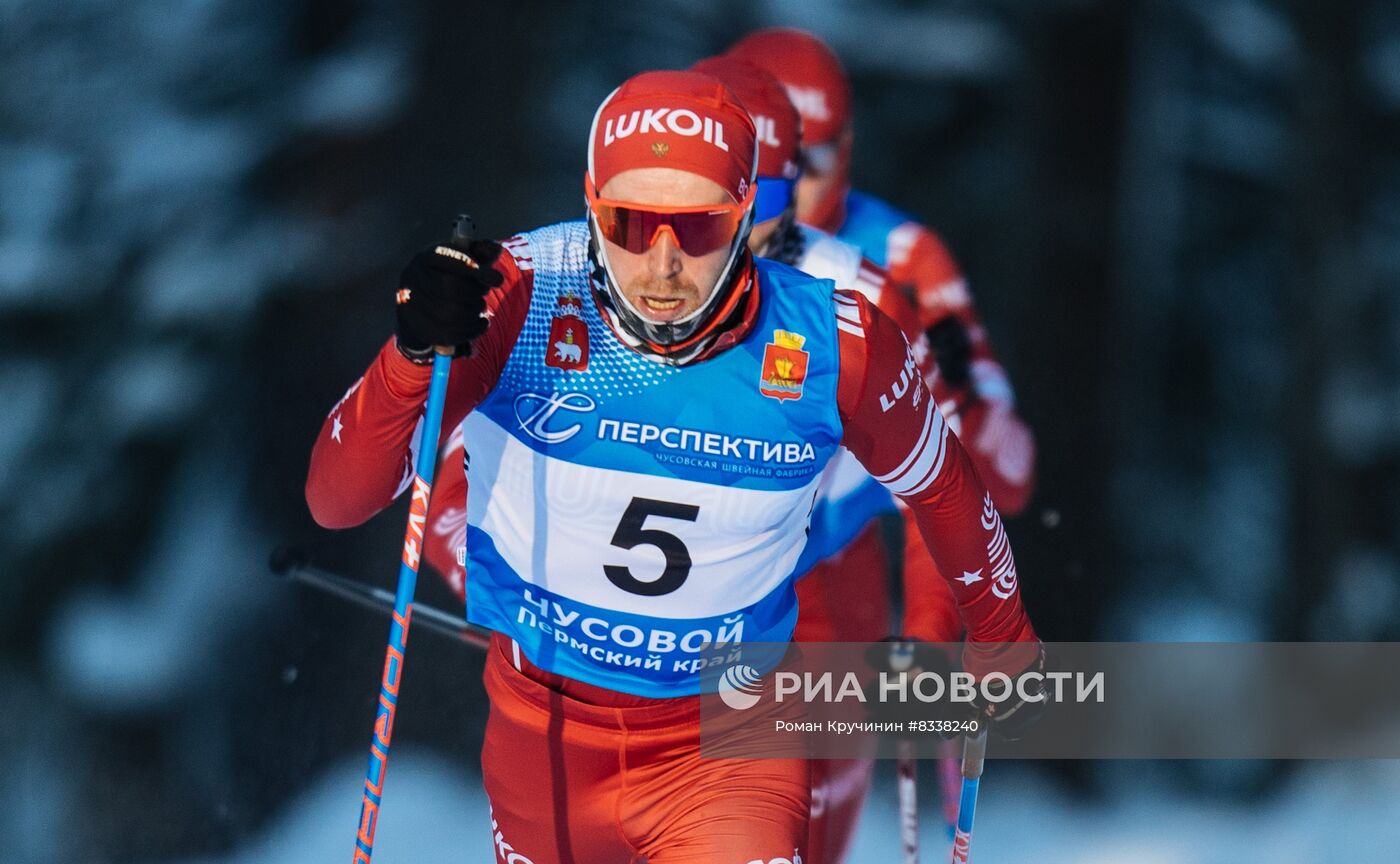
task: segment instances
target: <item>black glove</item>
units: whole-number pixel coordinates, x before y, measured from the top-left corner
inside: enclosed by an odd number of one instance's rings
[[[471,342],[485,333],[489,322],[484,316],[486,293],[503,282],[503,275],[491,266],[501,254],[502,247],[493,241],[476,239],[467,245],[465,252],[446,245],[438,245],[417,253],[402,273],[396,295],[397,345],[403,355],[417,363],[431,362],[434,346],[452,346],[456,357],[469,356]]]
[[[980,693],[974,701],[975,716],[986,723],[989,730],[995,736],[1008,741],[1019,740],[1044,711],[1048,701],[1044,688],[1044,674],[1048,667],[1043,647],[1034,662],[1020,673],[1011,677],[1013,688],[1010,698],[996,703],[986,702]],[[1033,673],[1039,673],[1041,677],[1025,682],[1025,687],[1021,687],[1021,677]],[[1040,694],[1040,700],[1024,700],[1020,694],[1023,689],[1030,695]]]
[[[942,377],[949,387],[958,390],[966,388],[971,380],[971,364],[972,344],[966,328],[956,316],[948,315],[926,329],[926,337]]]
[[[866,651],[865,657],[872,670],[871,678],[865,685],[867,713],[872,721],[886,723],[916,719],[922,721],[944,721],[949,723],[948,728],[936,730],[937,736],[946,739],[958,737],[962,732],[952,727],[951,723],[967,719],[967,705],[956,706],[946,700],[924,704],[912,700],[901,702],[895,700],[885,701],[880,698],[879,675],[883,673],[894,676],[907,672],[909,683],[922,673],[931,673],[946,681],[955,664],[943,646],[896,635],[870,645]],[[924,740],[930,735],[921,727],[914,727],[904,722],[905,732],[891,733],[893,737],[908,740]]]

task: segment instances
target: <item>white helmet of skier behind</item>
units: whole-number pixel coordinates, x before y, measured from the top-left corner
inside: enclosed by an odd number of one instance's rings
[[[590,131],[585,193],[588,206],[594,295],[618,335],[633,348],[665,363],[680,364],[695,358],[744,315],[749,285],[746,244],[753,217],[757,144],[754,123],[738,97],[716,79],[692,72],[652,71],[629,78],[600,104]]]

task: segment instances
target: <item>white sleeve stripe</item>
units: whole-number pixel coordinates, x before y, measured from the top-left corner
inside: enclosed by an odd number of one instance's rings
[[[886,485],[892,493],[902,497],[912,495],[916,491],[927,487],[941,467],[946,445],[947,425],[940,423],[939,439],[935,445],[931,440],[923,449],[911,470],[898,480]]]
[[[455,450],[464,449],[464,438],[462,425],[460,423],[451,433],[443,449],[443,453],[450,453]]]
[[[833,294],[833,298],[837,304],[852,307],[857,307],[858,305],[857,301],[852,298],[839,293]]]
[[[924,491],[939,476],[946,454],[946,443],[949,430],[946,424],[941,424],[941,430],[940,439],[931,466],[921,480],[910,487],[901,489],[888,487],[893,494],[904,497],[914,496]],[[912,476],[917,472],[910,472]]]
[[[520,235],[516,235],[500,244],[509,253],[514,260],[518,269],[525,271],[533,270],[534,267],[529,239]]]
[[[875,476],[876,481],[886,485],[899,481],[907,473],[929,440],[933,422],[932,400],[930,399],[926,409],[923,427],[915,445],[902,463],[888,474]]]
[[[837,329],[861,338],[865,338],[865,333],[862,329],[843,320],[838,319],[836,324]]]
[[[853,309],[845,309],[838,307],[836,311],[837,318],[857,326],[862,325],[858,311]]]

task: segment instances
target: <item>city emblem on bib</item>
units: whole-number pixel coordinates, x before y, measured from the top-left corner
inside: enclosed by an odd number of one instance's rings
[[[809,353],[802,348],[807,338],[797,333],[781,330],[774,330],[772,341],[765,346],[759,388],[761,395],[780,400],[801,398],[803,386],[808,367]]]
[[[589,356],[589,346],[587,324],[583,321],[581,300],[577,295],[569,293],[559,297],[551,324],[545,359],[546,366],[568,370],[583,370],[587,368]]]

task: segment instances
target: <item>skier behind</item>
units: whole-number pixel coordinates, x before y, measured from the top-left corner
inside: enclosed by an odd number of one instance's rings
[[[843,444],[891,491],[905,500],[942,573],[992,572],[1001,564],[999,519],[971,464],[912,368],[912,354],[897,325],[865,299],[776,262],[754,259],[746,247],[756,196],[756,129],[737,98],[715,79],[692,72],[649,72],[631,78],[604,100],[590,129],[585,187],[588,220],[541,227],[500,244],[477,240],[465,253],[438,245],[413,257],[395,294],[399,328],[323,425],[312,454],[306,494],[314,518],[328,528],[357,526],[390,503],[403,488],[436,345],[456,347],[443,429],[462,427],[471,447],[466,547],[469,618],[495,632],[485,674],[491,706],[482,760],[496,847],[534,862],[710,862],[798,857],[807,840],[809,769],[803,759],[709,760],[699,758],[699,681],[690,661],[706,643],[787,641],[797,616],[794,582],[815,492],[827,463]],[[968,632],[964,664],[973,674],[1026,672],[1039,664],[1039,644],[1017,594],[989,580],[948,582]],[[1013,733],[1035,713],[1005,702],[982,714],[994,732]]]
[[[702,60],[690,68],[717,78],[733,90],[752,115],[759,133],[758,188],[754,227],[748,243],[754,254],[780,261],[819,278],[832,279],[837,289],[858,292],[899,325],[910,343],[921,379],[933,375],[927,344],[909,299],[891,283],[885,271],[862,256],[860,249],[795,220],[795,186],[800,180],[801,119],[782,84],[762,69],[731,55]],[[812,527],[803,559],[797,589],[800,612],[793,639],[803,642],[874,642],[889,636],[891,607],[887,583],[888,562],[878,516],[895,511],[894,499],[845,447],[840,449],[825,472],[811,519]],[[843,861],[873,777],[873,760],[822,759],[812,761],[812,799],[807,861],[813,864]],[[953,596],[940,582],[932,586],[952,608]],[[923,632],[937,629],[935,621]],[[960,632],[944,641],[957,641]]]
[[[767,70],[785,85],[803,121],[803,173],[796,186],[797,218],[859,247],[868,258],[887,269],[893,282],[909,293],[918,307],[917,326],[925,332],[936,363],[931,389],[974,463],[1001,513],[1016,514],[1023,509],[1034,487],[1035,446],[1031,431],[1015,411],[1013,390],[980,321],[959,269],[937,235],[912,217],[873,196],[851,188],[849,177],[853,140],[850,85],[840,61],[827,45],[803,30],[779,28],[754,32],[731,47],[729,54]],[[934,642],[957,641],[961,625],[954,607],[934,587],[941,582],[910,515],[906,510],[905,582],[912,590],[906,598],[906,635]]]

